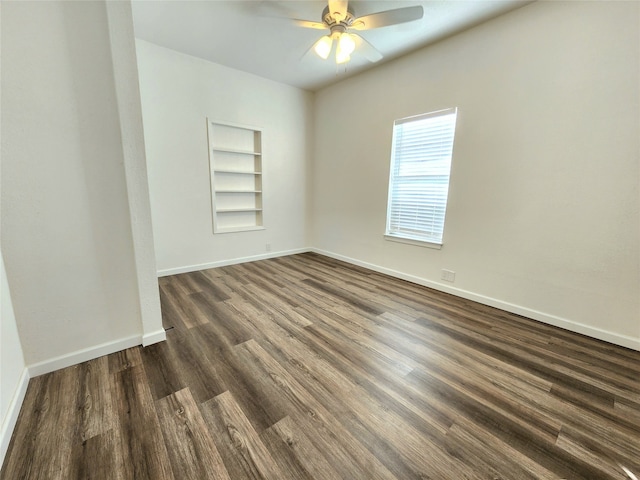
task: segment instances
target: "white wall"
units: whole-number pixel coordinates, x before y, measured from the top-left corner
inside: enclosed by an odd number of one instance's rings
[[[3,260],[0,252],[1,277],[0,282],[0,423],[0,466],[5,456],[13,429],[19,413],[20,406],[25,394],[29,376],[26,368],[12,304],[10,292]]]
[[[120,121],[126,113],[118,111],[117,85],[115,81],[107,12],[104,2],[10,2],[2,4],[2,245],[15,313],[26,362],[36,373],[140,343],[142,333],[140,295],[134,252],[124,163],[129,157],[124,155]]]
[[[112,61],[118,107],[121,139],[124,164],[136,276],[143,334],[142,342],[145,346],[167,339],[162,323],[152,227],[147,169],[144,145],[143,126],[131,3],[127,1],[107,1],[105,5],[107,14]]]
[[[312,173],[313,247],[347,258],[555,324],[640,350],[639,111],[639,4],[635,2],[536,2],[450,39],[317,92],[315,154]],[[393,120],[448,107],[459,107],[449,201],[443,249],[433,250],[384,240],[390,146]],[[456,271],[456,283],[447,285],[439,280],[442,268]]]
[[[306,247],[307,210],[306,197],[307,166],[311,145],[313,95],[307,92],[138,40],[137,51],[157,266],[161,274],[188,270],[249,257],[267,255],[266,244],[271,244],[271,254],[293,251]],[[265,230],[213,235],[212,223],[206,117],[223,122],[263,127],[263,192]]]
[[[0,465],[2,465],[27,387],[29,377],[24,358],[21,341],[19,336],[7,277],[1,247],[0,250],[0,382]],[[1,164],[2,154],[0,154],[0,190],[1,188]],[[0,114],[0,131],[2,118]],[[2,66],[0,63],[0,78]]]

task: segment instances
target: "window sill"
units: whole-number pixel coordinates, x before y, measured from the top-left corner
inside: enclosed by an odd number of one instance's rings
[[[386,234],[383,236],[386,240],[412,245],[434,249],[438,249],[438,250],[442,248],[442,244],[421,240],[407,238]]]

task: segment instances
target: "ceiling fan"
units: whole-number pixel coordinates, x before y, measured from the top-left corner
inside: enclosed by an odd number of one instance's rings
[[[294,20],[298,26],[316,29],[329,30],[328,34],[320,38],[311,48],[323,59],[327,59],[335,48],[335,57],[337,65],[348,62],[352,53],[357,48],[359,53],[372,62],[376,62],[383,58],[382,54],[372,45],[361,36],[351,31],[360,31],[394,25],[417,20],[423,17],[423,6],[405,7],[376,13],[360,17],[356,17],[353,9],[349,5],[347,0],[328,0],[328,4],[322,12],[322,22],[317,22],[305,20]]]

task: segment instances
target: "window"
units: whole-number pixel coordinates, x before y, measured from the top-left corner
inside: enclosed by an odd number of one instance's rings
[[[386,234],[386,238],[430,243],[441,246],[444,227],[457,109],[453,108],[397,120],[394,122],[389,187]]]

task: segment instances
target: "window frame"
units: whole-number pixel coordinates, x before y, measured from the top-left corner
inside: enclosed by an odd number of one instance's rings
[[[431,248],[440,249],[443,244],[448,197],[451,180],[451,170],[453,158],[458,109],[453,107],[394,120],[393,127],[389,177],[385,233],[384,238],[392,241]],[[393,195],[397,186],[396,180],[399,167],[397,163],[403,161],[395,154],[398,143],[397,137],[399,125],[420,121],[431,118],[451,115],[453,113],[453,121],[451,127],[451,144],[448,156],[448,166],[446,178],[446,190],[444,196],[444,210],[442,216],[442,227],[439,233],[439,239],[432,236],[413,234],[392,229],[392,215],[394,211],[394,199],[397,203],[397,195]],[[423,175],[427,177],[435,177],[434,173]],[[429,181],[425,177],[425,182]]]

